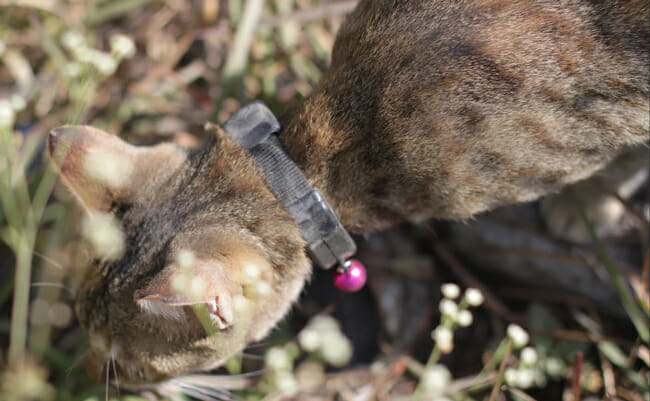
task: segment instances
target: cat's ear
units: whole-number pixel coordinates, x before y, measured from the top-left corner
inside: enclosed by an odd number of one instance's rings
[[[216,260],[198,260],[190,266],[183,266],[176,263],[167,266],[144,287],[136,291],[134,295],[134,300],[143,312],[169,319],[182,321],[187,318],[188,306],[203,306],[215,326],[220,329],[227,328],[233,324],[233,297],[242,293],[241,287],[238,287],[226,273],[227,269],[222,263]]]
[[[177,252],[172,262],[166,266],[134,294],[134,300],[143,312],[174,320],[182,321],[187,318],[188,306],[204,306],[215,326],[221,329],[232,326],[234,317],[234,304],[238,298],[246,305],[248,301],[259,302],[267,302],[272,293],[271,286],[273,271],[262,249],[252,241],[242,237],[239,233],[223,232],[216,233],[212,229],[205,232],[196,232],[189,237],[178,239],[178,247],[185,250]]]
[[[48,140],[48,153],[66,185],[75,195],[82,205],[91,210],[107,210],[114,201],[126,200],[137,191],[142,192],[154,182],[160,181],[151,176],[156,159],[164,159],[165,170],[169,171],[174,165],[178,165],[179,156],[184,159],[184,154],[175,146],[170,144],[151,147],[139,147],[128,144],[116,136],[90,126],[62,126],[51,131]]]

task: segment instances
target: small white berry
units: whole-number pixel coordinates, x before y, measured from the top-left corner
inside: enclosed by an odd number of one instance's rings
[[[13,94],[10,99],[12,107],[16,112],[19,112],[25,109],[26,105],[26,101],[23,96],[17,94]]]
[[[92,245],[98,257],[110,260],[115,260],[122,256],[124,249],[124,235],[122,231],[120,222],[112,215],[108,213],[96,212],[84,219],[82,223],[82,233],[89,241]]]
[[[104,53],[100,51],[94,51],[94,56],[90,62],[94,65],[99,72],[104,75],[110,75],[114,73],[117,68],[117,61],[110,54]]]
[[[248,312],[248,310],[250,306],[250,302],[242,295],[238,294],[233,297],[233,310],[237,313],[242,314]]]
[[[8,100],[0,99],[0,129],[10,129],[13,127],[15,120],[15,112],[11,104]]]
[[[135,45],[133,41],[130,37],[121,34],[117,34],[110,37],[110,44],[111,50],[119,59],[132,57],[135,53]]]
[[[314,352],[320,348],[321,342],[321,337],[318,331],[312,328],[307,327],[300,332],[298,336],[298,342],[302,349],[308,352]]]
[[[247,284],[251,284],[255,282],[259,279],[260,275],[260,270],[258,265],[253,263],[247,263],[242,269],[243,281]]]
[[[73,78],[79,76],[81,72],[81,66],[76,62],[68,62],[64,67],[64,71],[65,75],[71,78]]]
[[[292,366],[292,363],[285,349],[278,346],[276,346],[271,348],[266,352],[265,357],[265,363],[268,368],[275,370],[290,370]]]
[[[195,266],[195,256],[193,252],[189,250],[184,249],[180,250],[176,257],[176,261],[181,269],[189,269]]]
[[[453,349],[453,333],[450,329],[445,327],[439,326],[432,333],[432,337],[440,351],[445,354],[450,353]]]
[[[263,297],[265,297],[271,294],[272,292],[272,288],[270,284],[266,281],[262,280],[259,280],[255,285],[255,291],[256,295]]]
[[[512,386],[516,386],[517,384],[517,379],[518,377],[517,370],[509,367],[508,369],[507,367],[504,373],[504,380],[508,385]]]
[[[520,388],[525,389],[532,387],[535,381],[535,371],[531,369],[521,369],[517,371],[515,385]]]
[[[63,46],[70,50],[74,50],[81,47],[85,47],[86,43],[84,38],[79,32],[71,30],[66,30],[63,34],[61,38],[61,42]]]
[[[326,379],[324,367],[322,364],[314,361],[305,361],[300,364],[296,370],[296,376],[300,389],[309,392],[313,392],[319,388],[324,383]]]
[[[462,310],[458,312],[456,319],[456,321],[460,327],[467,327],[471,325],[473,322],[473,315],[471,311],[467,310]]]
[[[275,378],[274,382],[276,387],[282,394],[286,396],[291,397],[297,394],[299,390],[298,382],[294,376],[290,371],[280,371],[275,374]]]
[[[315,317],[310,321],[309,326],[318,332],[322,336],[326,336],[333,333],[335,334],[339,334],[340,330],[338,322],[334,318],[327,316],[320,315]]]
[[[439,308],[440,311],[443,315],[448,316],[452,318],[455,318],[458,312],[458,306],[454,301],[445,298],[440,301]]]
[[[529,336],[527,332],[520,326],[516,324],[510,324],[507,329],[507,335],[512,341],[514,348],[518,349],[523,347],[527,344],[529,340]]]
[[[351,359],[353,352],[352,344],[343,334],[332,334],[329,335],[322,338],[321,353],[326,362],[335,367],[341,367],[347,364]]]
[[[464,298],[468,305],[473,306],[480,306],[484,301],[484,297],[480,290],[479,290],[475,288],[469,288],[465,291]]]
[[[451,380],[452,376],[448,369],[443,365],[438,364],[426,369],[422,374],[420,384],[425,392],[439,392],[443,390]]]
[[[557,378],[562,376],[566,367],[564,363],[561,359],[553,357],[548,357],[545,361],[545,369],[549,376],[554,377],[552,378]]]
[[[538,360],[538,355],[536,350],[532,347],[526,347],[521,350],[521,351],[520,355],[522,363],[528,366],[531,366],[535,364]]]
[[[450,299],[454,299],[458,298],[460,294],[460,290],[459,286],[454,283],[446,283],[441,286],[441,292],[445,298]]]

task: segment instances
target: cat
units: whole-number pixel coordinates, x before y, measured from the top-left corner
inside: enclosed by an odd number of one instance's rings
[[[547,0],[462,0],[364,1],[346,19],[336,37],[330,66],[311,95],[282,118],[281,143],[312,185],[323,193],[348,230],[358,233],[379,230],[405,220],[464,219],[502,205],[531,201],[593,175],[620,153],[648,142],[648,47],[650,35],[647,1]],[[135,388],[187,372],[213,369],[251,342],[262,339],[289,310],[310,274],[311,266],[299,228],[268,187],[252,159],[218,125],[207,124],[210,141],[200,149],[192,150],[170,143],[138,148],[88,125],[55,128],[47,139],[50,156],[67,186],[90,213],[109,212],[119,221],[124,235],[124,250],[115,258],[96,259],[78,289],[76,313],[89,338],[88,372],[102,381],[107,360],[114,358],[121,387]],[[107,179],[100,168],[87,167],[94,160],[111,160],[121,173],[119,179]],[[191,297],[180,289],[199,288]],[[189,266],[190,276],[179,274]]]

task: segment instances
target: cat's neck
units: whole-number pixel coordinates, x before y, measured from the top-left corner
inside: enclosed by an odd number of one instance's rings
[[[280,137],[285,149],[307,178],[311,184],[322,192],[339,215],[343,224],[349,229],[356,232],[362,232],[384,226],[393,222],[386,221],[368,202],[370,195],[377,197],[377,194],[367,194],[362,191],[373,181],[380,179],[381,172],[368,173],[367,164],[363,157],[366,148],[369,144],[359,143],[363,129],[363,120],[358,120],[353,123],[346,123],[346,119],[338,110],[334,100],[327,95],[324,90],[317,90],[297,108],[284,117],[284,128]]]

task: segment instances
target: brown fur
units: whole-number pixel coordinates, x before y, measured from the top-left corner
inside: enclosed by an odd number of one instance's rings
[[[648,140],[648,3],[644,1],[529,0],[523,1],[377,1],[362,1],[339,30],[333,53],[332,64],[313,94],[286,117],[280,140],[311,182],[324,193],[349,229],[360,232],[381,228],[400,221],[433,218],[465,218],[500,205],[532,200],[593,174],[625,148]],[[126,236],[126,252],[119,260],[96,262],[81,289],[77,305],[80,320],[91,338],[91,370],[99,376],[109,351],[114,345],[122,384],[135,385],[188,371],[214,367],[252,340],[261,339],[293,303],[309,271],[299,230],[265,185],[252,160],[217,127],[210,126],[215,138],[203,149],[191,152],[176,146],[169,168],[160,147],[137,151],[113,137],[114,145],[136,159],[132,182],[106,193],[81,172],[64,168],[62,174],[73,189],[96,188],[78,196],[92,210],[111,210],[119,217]],[[147,296],[166,303],[170,273],[176,271],[175,258],[183,248],[194,252],[201,267],[194,272],[210,284],[204,301],[240,293],[253,302],[250,314],[236,314],[227,328],[206,331],[192,313],[184,313],[185,324],[138,310],[138,297]],[[80,166],[74,161],[94,146],[101,135],[85,127],[68,127],[52,133],[50,153],[58,166]],[[251,295],[239,271],[246,262],[260,265],[272,288],[271,297]]]

